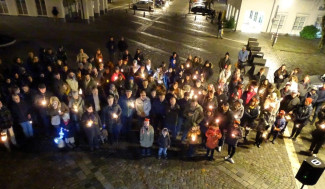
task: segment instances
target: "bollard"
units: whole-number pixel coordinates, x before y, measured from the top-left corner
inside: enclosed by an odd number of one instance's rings
[[[145,17],[145,10],[143,13],[143,17]]]
[[[196,15],[194,20],[195,22],[196,20]]]

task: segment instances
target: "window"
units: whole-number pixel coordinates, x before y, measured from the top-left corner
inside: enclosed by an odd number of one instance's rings
[[[297,16],[294,23],[293,30],[302,30],[306,19],[306,17],[302,16]]]
[[[35,0],[37,11],[39,16],[46,16],[47,14],[46,6],[45,4],[45,0]]]
[[[5,1],[6,0],[0,0],[0,14],[8,14],[8,10],[7,5]]]
[[[18,14],[23,15],[27,15],[28,13],[26,4],[25,0],[16,0],[17,7],[18,11]]]
[[[284,15],[277,15],[274,20],[273,25],[272,23],[272,28],[278,29],[276,28],[282,29],[283,26],[285,21],[286,16]]]
[[[322,18],[322,16],[318,16],[315,23],[315,27],[317,28],[321,28]]]

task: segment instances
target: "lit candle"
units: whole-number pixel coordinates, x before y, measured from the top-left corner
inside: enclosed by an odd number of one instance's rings
[[[77,105],[73,105],[73,108],[74,112],[78,112],[78,108]]]
[[[114,79],[115,82],[118,78],[118,76],[115,76]]]
[[[102,58],[99,58],[99,62],[102,62]]]
[[[121,72],[124,72],[123,68],[122,70],[121,68]]]
[[[323,129],[325,129],[325,124],[321,124],[320,127]]]
[[[32,124],[32,121],[30,119],[29,123]]]
[[[206,122],[206,125],[208,125],[208,122]]]
[[[130,103],[131,108],[135,108],[135,103],[133,102]]]
[[[7,134],[5,133],[6,134],[1,134],[1,141],[4,142],[7,140]]]
[[[282,99],[284,98],[280,98],[280,101],[284,100]]]
[[[197,78],[196,74],[195,76],[194,74],[193,79],[196,80]]]
[[[145,78],[145,74],[142,74],[141,77],[144,78]]]
[[[296,124],[296,128],[299,128],[300,125],[298,124]]]
[[[61,114],[61,110],[59,108],[58,113]]]
[[[44,107],[46,104],[46,100],[44,98],[41,102],[41,103]]]
[[[292,119],[291,118],[291,117],[292,116],[288,115],[284,117],[288,120]]]
[[[188,64],[185,66],[188,68],[191,66]]]
[[[234,133],[230,135],[233,137],[234,139],[236,136]]]
[[[216,119],[216,123],[219,123],[219,119]]]
[[[82,95],[82,89],[80,87],[79,91],[79,95]]]
[[[196,95],[194,95],[194,98],[197,99],[199,97]]]
[[[200,95],[203,93],[200,91],[197,93]]]
[[[262,137],[265,138],[267,137],[266,133],[263,133]]]
[[[91,127],[93,123],[92,119],[91,121],[90,119],[87,123],[87,127]]]
[[[116,118],[114,119],[118,118],[117,114],[114,113],[112,114],[113,118]]]
[[[97,84],[96,82],[97,86],[99,85],[98,81]]]
[[[234,118],[237,119],[238,119],[238,115],[234,115]]]
[[[191,140],[194,141],[196,140],[196,135],[194,134],[192,135],[191,136]]]
[[[109,80],[107,78],[106,83],[109,83]]]
[[[213,106],[211,105],[209,105],[209,109],[212,110],[213,108]]]

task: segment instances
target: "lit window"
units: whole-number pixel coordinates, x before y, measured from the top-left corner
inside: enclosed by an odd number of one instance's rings
[[[293,30],[302,30],[306,19],[306,17],[300,16],[301,17],[296,17],[296,19],[294,23]]]
[[[5,1],[6,0],[0,0],[0,14],[8,14],[9,13],[8,10],[7,5]]]

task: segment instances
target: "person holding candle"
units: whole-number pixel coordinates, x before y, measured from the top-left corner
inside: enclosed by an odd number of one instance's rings
[[[107,106],[104,107],[102,113],[102,115],[103,127],[107,129],[109,134],[111,135],[110,140],[111,144],[116,145],[118,144],[118,141],[122,125],[121,124],[121,113],[122,113],[120,105],[116,103],[115,102],[114,96],[110,94],[107,98]]]
[[[227,102],[223,102],[221,106],[221,108],[222,110],[217,112],[217,116],[216,114],[217,120],[216,120],[219,124],[219,126],[222,134],[222,138],[219,141],[217,152],[221,152],[221,149],[224,144],[225,138],[227,136],[227,132],[229,135],[229,129],[230,129],[232,125],[234,120],[234,116],[232,111],[231,111],[229,107],[229,103]]]
[[[305,125],[309,122],[309,117],[311,116],[313,108],[312,107],[312,103],[313,99],[311,98],[306,98],[306,101],[305,99],[304,104],[302,104],[294,109],[293,111],[294,119],[294,124],[290,138],[294,140],[294,142],[302,130]]]
[[[245,133],[244,138],[244,142],[247,142],[247,137],[250,131],[251,130],[255,128],[255,122],[254,122],[257,117],[258,117],[259,113],[258,100],[257,98],[254,98],[250,101],[249,105],[245,106],[244,115],[242,119],[241,118],[242,126],[244,129]]]
[[[24,134],[27,139],[33,137],[33,127],[30,121],[31,121],[31,117],[32,118],[30,113],[31,111],[31,109],[25,101],[21,99],[19,95],[15,94],[13,94],[12,97],[13,102],[10,106],[14,122],[18,124],[22,127]]]
[[[135,108],[138,118],[139,125],[143,125],[142,124],[144,120],[144,119],[149,117],[149,115],[151,108],[151,103],[150,99],[146,96],[146,92],[145,91],[141,91],[140,93],[140,97],[135,100]],[[132,92],[133,94],[133,91]]]
[[[310,156],[311,155],[312,155],[316,157],[319,151],[319,150],[325,142],[325,120],[323,119],[324,120],[320,120],[314,125],[316,125],[316,129],[312,132],[312,142],[308,152]]]
[[[219,62],[219,73],[223,70],[227,68],[228,66],[232,64],[231,61],[229,52],[226,52],[225,55],[225,57],[221,58]]]
[[[207,150],[206,157],[207,157],[209,161],[213,161],[214,159],[213,157],[214,151],[218,144],[218,141],[222,136],[221,132],[219,128],[218,123],[214,122],[212,122],[211,127],[210,125],[205,135],[207,139],[206,142],[206,146]],[[210,153],[210,157],[209,155]]]
[[[51,119],[51,123],[54,128],[56,129],[56,134],[60,132],[60,126],[59,128],[61,116],[65,113],[68,112],[69,114],[69,109],[65,103],[61,102],[60,102],[58,98],[54,96],[52,96],[49,101],[48,109],[48,113]]]
[[[76,130],[75,121],[74,123],[71,119],[70,121],[70,116],[68,112],[67,112],[63,114],[62,117],[59,127],[62,128],[62,129],[64,133],[64,139],[67,146],[71,149],[72,149],[76,147],[75,142],[75,128]]]
[[[183,135],[181,140],[184,142],[186,138],[187,136],[188,138],[188,133],[191,128],[195,126],[198,126],[200,123],[204,118],[203,108],[199,105],[197,100],[195,99],[193,99],[190,104],[190,106],[186,107],[183,115],[185,119],[184,122]]]
[[[200,135],[201,134],[200,130],[198,126],[194,126],[192,127],[191,127],[187,134],[188,142],[186,142],[190,145],[189,146],[187,154],[190,158],[194,157],[195,153],[195,147],[199,144],[201,144],[201,140]]]
[[[228,145],[228,157],[227,155],[224,159],[229,161],[231,164],[235,163],[233,159],[232,159],[236,151],[236,149],[239,139],[243,138],[242,137],[242,132],[240,128],[239,127],[240,121],[236,120],[235,119],[232,126],[229,130],[227,134],[226,141],[226,142]]]
[[[277,137],[281,131],[285,126],[286,125],[285,112],[284,110],[281,110],[276,118],[276,119],[273,125],[272,126],[271,132],[270,133],[267,139],[269,140],[271,136],[272,135],[273,135],[272,144],[274,144],[274,142]]]
[[[151,149],[153,144],[154,138],[154,130],[152,126],[150,124],[150,119],[146,118],[145,117],[143,124],[143,125],[140,130],[140,138],[141,154],[143,157],[146,156],[150,156],[151,154]]]
[[[34,101],[34,105],[37,112],[38,117],[37,122],[40,126],[43,126],[44,132],[45,133],[48,135],[50,135],[51,131],[49,118],[47,112],[47,108],[49,101],[50,97],[52,96],[50,92],[48,92],[46,87],[44,83],[38,85],[38,90],[35,96]]]
[[[96,111],[95,112],[92,105],[88,103],[88,104],[85,105],[86,110],[83,114],[81,118],[81,123],[84,129],[84,131],[86,135],[91,152],[92,150],[93,152],[94,148],[99,149],[99,142],[100,128],[102,128],[102,125],[101,120]]]
[[[131,129],[132,125],[132,120],[134,116],[135,110],[135,100],[132,96],[132,90],[131,90],[128,88],[127,88],[124,95],[122,95],[118,102],[121,108],[121,112],[122,130],[122,134],[128,134]]]
[[[166,105],[165,113],[163,117],[164,117],[163,121],[164,123],[164,127],[168,129],[172,132],[172,138],[175,142],[176,138],[177,134],[178,134],[178,130],[177,125],[178,127],[178,122],[180,111],[180,107],[177,103],[176,105],[176,98],[173,96],[172,96],[169,101],[169,104]]]
[[[10,135],[10,139],[11,143],[17,146],[17,144],[14,131],[12,125],[13,127],[13,119],[11,113],[7,107],[3,105],[2,101],[0,99],[0,131],[1,133],[4,132],[6,133],[6,136]],[[2,141],[9,152],[11,150],[10,147],[9,140],[7,139],[4,141]]]

